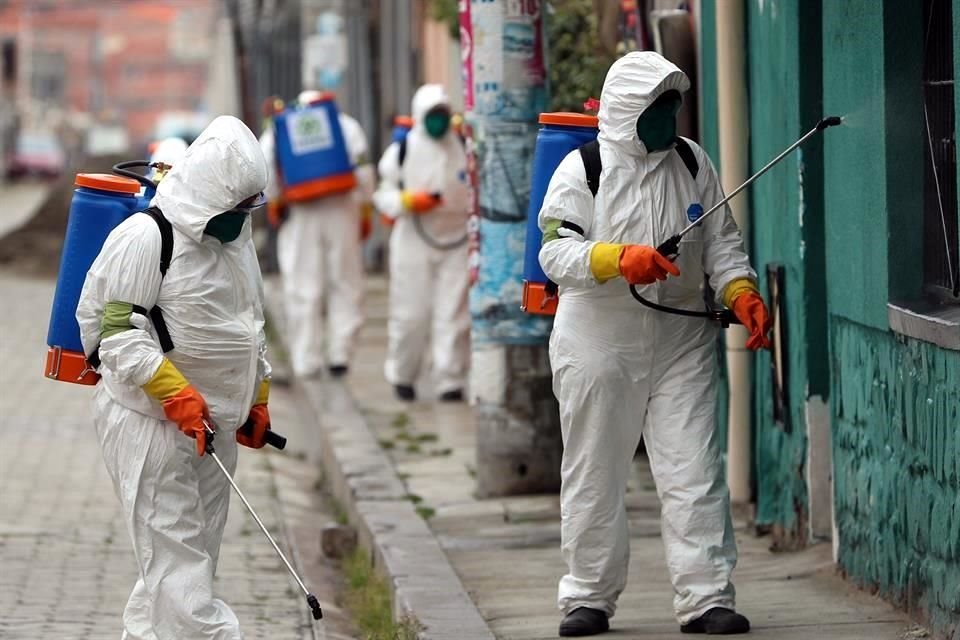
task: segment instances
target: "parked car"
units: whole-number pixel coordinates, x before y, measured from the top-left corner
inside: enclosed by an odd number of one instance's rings
[[[8,173],[9,177],[19,177],[27,175],[35,175],[47,177],[55,177],[61,174],[66,164],[66,155],[60,144],[52,133],[44,132],[26,132],[20,134],[17,140],[15,149],[9,160]]]

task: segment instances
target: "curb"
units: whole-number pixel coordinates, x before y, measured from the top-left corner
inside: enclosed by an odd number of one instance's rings
[[[329,490],[346,509],[350,519],[358,528],[359,543],[374,554],[374,564],[389,578],[394,604],[394,617],[398,620],[406,614],[415,617],[425,628],[417,635],[424,640],[496,640],[494,635],[470,598],[433,533],[407,498],[407,490],[358,409],[350,392],[343,383],[324,380],[294,381],[293,387],[313,411],[319,424],[321,462]]]

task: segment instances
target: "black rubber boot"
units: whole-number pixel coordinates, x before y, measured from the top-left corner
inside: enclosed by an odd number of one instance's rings
[[[347,375],[349,371],[348,365],[342,364],[332,365],[329,368],[329,372],[333,378],[341,378]]]
[[[743,634],[750,631],[750,623],[746,617],[726,608],[716,607],[709,610],[700,617],[686,624],[681,626],[681,632],[691,634],[727,635],[734,634]]]
[[[579,607],[565,616],[559,627],[559,637],[573,637],[597,635],[609,631],[609,620],[605,612],[587,607]]]
[[[410,385],[395,385],[394,387],[395,393],[398,399],[409,402],[415,401],[416,397],[416,393],[414,387]]]
[[[453,390],[447,391],[441,394],[439,398],[441,402],[464,402],[464,392],[460,389]]]

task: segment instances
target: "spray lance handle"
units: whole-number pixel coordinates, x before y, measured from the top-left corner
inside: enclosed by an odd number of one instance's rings
[[[672,262],[679,256],[679,244],[682,238],[682,234],[675,234],[656,247],[656,251]]]
[[[287,442],[287,438],[269,429],[265,434],[266,443],[279,450],[283,450],[286,446]],[[203,422],[206,433],[206,440],[205,453],[216,453],[213,444],[216,432],[210,423],[205,420]],[[247,430],[252,436],[253,421],[248,419],[239,430]]]

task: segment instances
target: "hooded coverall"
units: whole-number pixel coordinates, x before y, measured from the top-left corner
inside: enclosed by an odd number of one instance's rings
[[[355,168],[357,186],[349,192],[327,196],[312,201],[289,203],[289,215],[278,232],[277,245],[278,261],[283,283],[284,310],[293,372],[300,377],[315,375],[326,366],[344,366],[349,364],[355,341],[363,322],[364,279],[361,235],[361,207],[371,201],[375,182],[374,169],[370,160],[366,137],[359,123],[348,115],[341,113],[339,119],[350,160]],[[266,195],[273,200],[281,194],[277,178],[274,135],[270,129],[261,136],[262,149],[270,167],[270,177]],[[326,359],[324,355],[324,337],[321,324],[324,305],[326,309]]]
[[[217,432],[215,443],[218,456],[232,474],[238,458],[234,432],[246,420],[263,380],[269,377],[262,305],[262,282],[248,217],[237,240],[224,244],[203,232],[210,220],[266,187],[267,166],[256,138],[238,119],[226,116],[213,121],[160,183],[152,205],[159,207],[173,228],[173,255],[166,275],[160,279],[161,235],[156,223],[146,215],[135,214],[112,231],[86,278],[77,312],[85,353],[90,354],[99,346],[101,380],[93,396],[94,419],[104,461],[119,500],[140,573],[122,618],[128,640],[239,640],[242,636],[236,614],[213,593],[213,583],[231,488],[217,465],[206,457],[198,457],[194,443],[166,419],[162,406],[141,389],[159,372],[165,357],[149,317],[134,311],[121,318],[104,310],[123,306],[160,307],[175,348],[165,356],[204,397]],[[123,329],[102,339],[102,331],[108,322]]]
[[[466,244],[447,250],[430,246],[418,232],[413,216],[419,216],[424,233],[441,245],[454,242],[466,233],[469,202],[465,151],[455,132],[449,129],[440,139],[433,139],[425,129],[424,118],[429,111],[439,106],[449,106],[449,100],[441,85],[430,84],[419,87],[412,100],[413,127],[407,135],[406,154],[401,167],[399,160],[399,143],[393,143],[386,149],[378,166],[381,181],[373,200],[378,210],[395,221],[389,244],[390,293],[388,330],[389,334],[385,376],[392,385],[414,385],[420,372],[422,357],[429,347],[435,374],[436,389],[440,394],[464,389],[469,364],[468,257]],[[401,195],[404,190],[440,194],[443,202],[426,213],[412,213],[404,207]]]
[[[689,142],[700,168],[695,181],[674,149],[649,153],[637,135],[637,119],[666,90],[686,91],[690,84],[684,73],[655,53],[631,53],[612,64],[603,86],[599,116],[599,141],[602,171],[596,198],[589,191],[582,159],[576,150],[564,159],[552,177],[538,220],[544,231],[562,220],[573,224],[561,229],[560,238],[544,243],[538,257],[546,275],[560,286],[559,304],[550,343],[555,395],[559,399],[564,450],[561,473],[562,551],[569,570],[559,582],[558,605],[565,614],[583,606],[614,614],[618,597],[626,584],[630,546],[624,496],[631,462],[642,433],[662,507],[662,532],[678,621],[684,625],[714,607],[734,608],[734,588],[730,579],[737,555],[715,423],[716,345],[719,328],[705,320],[662,313],[637,304],[622,277],[599,283],[591,268],[591,250],[598,241],[656,246],[689,224],[686,213],[690,204],[701,203],[704,211],[724,197],[714,167],[699,145]],[[682,275],[639,288],[644,297],[668,306],[702,310],[704,273],[720,299],[727,285],[739,279],[757,280],[743,248],[741,235],[728,209],[712,216],[682,239],[677,264]]]

